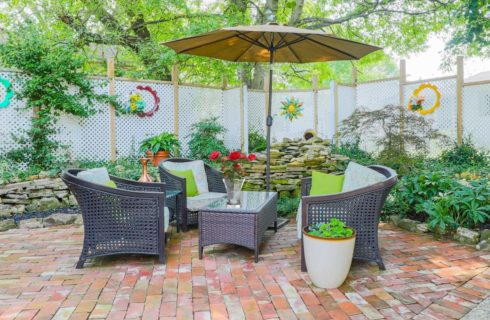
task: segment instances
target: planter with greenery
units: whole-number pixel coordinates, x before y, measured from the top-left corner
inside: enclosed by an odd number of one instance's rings
[[[213,162],[209,159],[209,155],[214,151],[218,151],[222,154],[227,154],[228,151],[224,144],[223,135],[227,130],[218,122],[218,118],[214,117],[199,121],[191,126],[191,132],[187,137],[190,139],[188,143],[189,151],[189,158],[203,160],[213,166]]]
[[[314,285],[321,288],[337,288],[344,282],[349,272],[353,256],[356,235],[354,229],[346,226],[341,220],[333,218],[329,223],[323,223],[305,227],[303,230],[303,241],[305,260],[309,276]]]
[[[154,136],[146,139],[141,143],[140,150],[141,152],[145,152],[146,155],[151,158],[152,165],[156,167],[161,161],[170,157],[170,155],[174,155],[175,152],[180,145],[178,139],[173,133],[164,132],[159,135]]]

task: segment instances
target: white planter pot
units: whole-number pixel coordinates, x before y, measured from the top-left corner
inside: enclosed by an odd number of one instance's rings
[[[315,286],[328,289],[339,287],[345,280],[349,272],[353,256],[355,241],[355,231],[350,238],[335,239],[337,238],[327,239],[309,235],[306,231],[307,227],[303,228],[303,240],[305,259],[308,275]]]

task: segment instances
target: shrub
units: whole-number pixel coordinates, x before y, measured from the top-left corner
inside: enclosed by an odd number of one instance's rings
[[[350,142],[341,144],[338,146],[334,145],[332,148],[332,153],[344,155],[348,157],[352,160],[360,164],[366,165],[370,165],[376,163],[373,157],[370,153],[366,151],[361,149],[359,145],[361,141],[357,140],[354,142]]]
[[[267,144],[266,138],[256,131],[251,131],[248,136],[249,150],[251,152],[260,152],[266,150]]]
[[[203,160],[209,163],[210,162],[208,158],[212,151],[218,151],[222,154],[227,154],[228,152],[224,144],[222,137],[226,130],[218,121],[217,116],[199,121],[191,126],[191,132],[188,136],[190,139],[188,144],[190,152],[189,153],[190,158]]]
[[[468,167],[473,166],[485,166],[489,165],[489,158],[487,153],[478,150],[475,146],[473,142],[470,137],[463,139],[461,144],[454,143],[450,149],[443,151],[441,158],[442,161],[448,164],[453,165]]]
[[[291,218],[296,216],[296,215],[300,200],[299,198],[289,198],[285,197],[287,198],[279,198],[277,204],[277,209],[279,216],[284,217]]]

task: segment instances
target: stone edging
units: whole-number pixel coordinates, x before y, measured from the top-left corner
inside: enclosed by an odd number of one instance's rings
[[[457,241],[460,243],[468,245],[473,245],[478,250],[490,250],[490,229],[486,229],[479,231],[477,231],[462,227],[459,227],[456,231],[452,236],[452,239]],[[414,220],[403,218],[399,215],[389,215],[389,221],[400,228],[408,231],[420,233],[432,233],[427,224],[428,223],[422,223]]]
[[[20,228],[23,229],[33,229],[53,226],[62,225],[74,224],[81,225],[83,224],[83,219],[81,214],[73,214],[55,213],[51,215],[44,218],[35,218],[20,220],[18,226],[13,219],[0,220],[0,231],[6,231],[10,229]]]

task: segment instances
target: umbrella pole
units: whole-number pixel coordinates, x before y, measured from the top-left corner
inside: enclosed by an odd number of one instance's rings
[[[273,121],[272,114],[271,116],[272,94],[273,68],[273,64],[274,52],[272,49],[270,52],[269,75],[269,83],[268,98],[267,117],[266,121],[267,129],[267,144],[266,155],[267,159],[266,166],[266,192],[270,191],[270,158],[271,136],[271,128]]]

